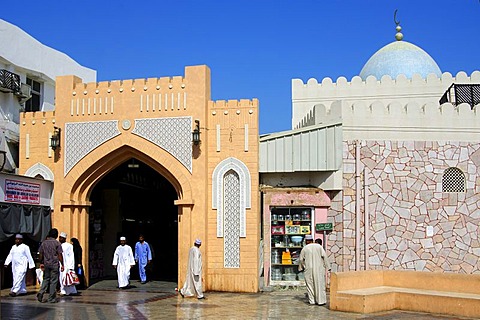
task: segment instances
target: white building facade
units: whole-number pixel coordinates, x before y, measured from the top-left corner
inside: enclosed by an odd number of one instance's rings
[[[0,253],[3,255],[7,253],[10,246],[9,240],[17,233],[24,233],[26,243],[30,244],[32,250],[36,250],[38,243],[44,239],[51,227],[51,216],[53,200],[53,171],[43,164],[38,163],[27,170],[24,176],[17,174],[19,163],[19,127],[24,124],[20,117],[20,112],[41,112],[54,110],[55,100],[55,80],[57,76],[75,74],[80,76],[87,81],[96,81],[96,71],[82,66],[63,53],[43,45],[19,28],[5,21],[0,19],[0,178],[0,205],[2,211],[0,233]],[[51,133],[45,130],[44,134],[48,137]]]
[[[19,119],[19,111],[29,111],[33,112],[54,110],[55,98],[55,80],[57,76],[74,74],[89,82],[96,81],[96,71],[80,65],[65,54],[44,45],[16,26],[0,19],[0,70],[0,152],[6,152],[6,160],[2,171],[14,173],[18,165]]]
[[[480,116],[477,112],[480,92],[480,72],[476,71],[469,75],[462,71],[454,76],[447,72],[443,73],[432,58],[420,48],[403,40],[402,35],[397,34],[397,40],[381,49],[366,63],[360,74],[349,81],[342,76],[334,82],[328,77],[322,80],[310,79],[305,83],[299,79],[292,80],[292,131],[261,137],[261,182],[266,186],[280,188],[303,186],[322,189],[329,195],[331,201],[326,220],[334,225],[327,237],[326,246],[334,271],[385,269],[470,273],[480,273]],[[293,134],[303,135],[304,141],[310,132],[329,131],[335,134],[326,135],[309,146],[326,150],[324,159],[329,159],[328,153],[341,154],[338,167],[315,172],[307,168],[288,169],[278,165],[274,170],[270,161],[262,161],[265,157],[269,159],[285,145],[286,138]],[[311,155],[309,161],[316,160],[309,149],[302,149]],[[462,90],[468,93],[462,96]]]

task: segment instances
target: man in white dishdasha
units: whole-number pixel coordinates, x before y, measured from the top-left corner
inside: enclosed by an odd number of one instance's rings
[[[62,231],[59,237],[59,242],[61,243],[63,254],[64,270],[60,274],[60,296],[67,295],[73,295],[77,294],[77,291],[75,285],[68,285],[70,286],[65,285],[65,280],[67,273],[71,270],[75,270],[75,262],[73,250],[73,245],[67,242],[66,243],[67,234]]]
[[[9,294],[9,295],[13,297],[19,295],[23,295],[27,293],[25,280],[27,269],[29,268],[31,269],[35,267],[35,264],[31,255],[29,247],[23,243],[23,237],[21,234],[17,234],[15,238],[15,245],[12,246],[11,250],[4,263],[5,269],[12,262],[13,285]]]
[[[193,247],[189,251],[189,256],[187,270],[186,280],[183,287],[179,291],[182,297],[191,297],[196,294],[198,299],[205,299],[203,292],[202,285],[202,255],[200,249],[199,249],[202,243],[200,239],[196,239]]]
[[[120,237],[120,245],[115,249],[112,265],[117,270],[118,280],[118,287],[121,289],[125,289],[129,288],[130,269],[136,264],[134,259],[133,252],[130,246],[126,244],[126,237]]]
[[[322,246],[318,243],[314,243],[312,235],[305,235],[306,246],[301,250],[299,261],[299,271],[303,270],[305,274],[304,276],[307,289],[309,304],[326,305],[326,271],[331,269],[326,253]]]

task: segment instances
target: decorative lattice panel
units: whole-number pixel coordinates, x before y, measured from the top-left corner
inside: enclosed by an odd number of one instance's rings
[[[239,176],[234,170],[229,170],[224,177],[224,222],[224,268],[240,268],[240,181]]]
[[[173,117],[171,118],[141,119],[135,119],[135,129],[131,132],[151,142],[160,147],[169,153],[174,157],[192,173],[192,117]]]
[[[89,153],[96,148],[107,141],[120,134],[117,120],[113,120],[109,121],[82,122],[72,123],[65,123],[65,143],[64,141],[65,150],[64,175],[66,176],[71,169],[83,158]]]
[[[451,167],[445,170],[445,171],[442,178],[442,191],[445,192],[465,192],[465,175],[460,169]]]

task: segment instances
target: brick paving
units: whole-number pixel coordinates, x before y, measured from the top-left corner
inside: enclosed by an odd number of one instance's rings
[[[377,320],[411,319],[426,320],[457,320],[470,318],[455,317],[409,312],[395,311],[365,315],[332,311],[322,306],[310,306],[305,297],[305,291],[301,288],[295,288],[255,294],[237,293],[211,292],[206,293],[207,300],[198,300],[194,298],[182,298],[175,290],[175,284],[166,282],[150,282],[144,285],[133,281],[131,290],[116,290],[116,280],[107,280],[96,284],[85,290],[78,296],[59,297],[58,303],[40,303],[35,299],[36,288],[30,287],[27,295],[12,298],[8,296],[9,289],[1,290],[1,319],[21,320],[28,319],[73,319],[109,319],[211,319],[215,320],[234,319],[330,319],[347,320],[354,319]]]

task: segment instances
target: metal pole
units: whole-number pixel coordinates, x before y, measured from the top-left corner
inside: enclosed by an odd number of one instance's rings
[[[355,269],[356,271],[360,270],[360,237],[361,239],[360,230],[360,200],[361,196],[360,173],[360,142],[356,140],[355,147],[355,162],[356,188],[355,211]]]
[[[370,236],[369,217],[369,208],[368,204],[369,200],[368,183],[368,172],[366,166],[364,169],[364,244],[365,250],[364,248],[365,256],[365,270],[369,270],[369,240]]]

